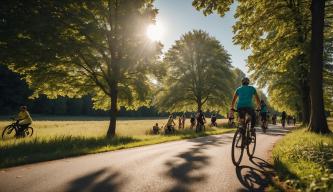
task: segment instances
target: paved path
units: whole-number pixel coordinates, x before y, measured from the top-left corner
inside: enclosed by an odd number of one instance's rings
[[[235,191],[262,191],[269,181],[267,174],[270,169],[270,165],[266,162],[274,143],[284,135],[287,131],[277,127],[269,129],[267,133],[263,135],[258,129],[257,142],[257,147],[254,158],[249,160],[245,151],[241,166],[235,167],[232,163],[230,155],[231,153],[231,141],[234,134],[227,134],[173,142],[124,150],[103,153],[40,163],[0,170],[0,192],[12,192],[16,191],[21,192],[69,192],[80,191],[104,192],[119,191],[138,192],[145,191],[149,192],[162,191],[168,192],[179,191],[183,192],[190,191],[196,191],[200,192],[207,191],[226,192]]]

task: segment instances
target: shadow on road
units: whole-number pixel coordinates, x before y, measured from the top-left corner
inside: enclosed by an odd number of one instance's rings
[[[238,190],[241,191],[259,191],[265,191],[265,188],[271,183],[272,183],[273,166],[271,164],[264,160],[258,157],[253,156],[255,157],[250,158],[250,165],[236,166],[236,173],[237,177],[240,182],[246,189],[242,190]],[[273,128],[275,129],[268,129],[265,135],[278,136],[287,134],[290,130],[291,129],[279,129]]]
[[[103,169],[96,171],[82,177],[76,179],[71,182],[67,191],[68,192],[79,192],[83,191],[98,192],[112,192],[119,191],[122,185],[125,184],[125,181],[121,176],[119,172],[115,172],[110,170],[111,169],[104,168]]]
[[[200,169],[201,169],[210,164],[210,156],[204,155],[203,150],[207,149],[211,146],[219,146],[225,143],[220,139],[215,137],[208,137],[204,138],[201,138],[190,141],[198,143],[188,151],[180,154],[176,156],[176,159],[170,160],[165,163],[169,168],[168,172],[165,174],[169,177],[177,181],[175,185],[166,191],[175,192],[183,192],[190,191],[189,186],[194,183],[205,181],[209,177],[205,174],[199,173]]]
[[[272,173],[272,165],[271,165],[262,159],[257,157],[254,157],[249,160],[256,166],[246,166],[248,165],[240,166],[236,166],[236,171],[237,177],[240,182],[246,189],[247,190],[239,190],[242,191],[264,191],[265,188],[271,183]]]
[[[289,132],[290,132],[291,128],[271,128],[269,126],[266,133],[263,133],[261,128],[256,128],[256,131],[259,133],[266,134],[264,135],[279,136],[283,136]]]

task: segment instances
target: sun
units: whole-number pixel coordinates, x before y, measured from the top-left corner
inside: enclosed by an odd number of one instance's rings
[[[158,24],[150,24],[147,28],[146,34],[149,39],[153,41],[160,41],[162,37],[162,27]]]

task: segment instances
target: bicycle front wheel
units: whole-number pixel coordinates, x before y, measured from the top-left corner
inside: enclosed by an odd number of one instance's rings
[[[16,131],[14,126],[10,125],[6,127],[5,127],[2,133],[2,139],[5,140],[13,138],[16,136]]]
[[[238,166],[240,163],[242,159],[244,149],[243,140],[243,135],[241,130],[239,128],[235,133],[233,138],[232,145],[231,155],[233,164],[236,166]]]

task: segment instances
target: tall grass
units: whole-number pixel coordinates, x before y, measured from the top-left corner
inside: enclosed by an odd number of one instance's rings
[[[110,139],[105,137],[107,129],[108,122],[104,121],[38,121],[34,122],[33,126],[35,130],[35,134],[32,138],[14,139],[0,142],[0,168],[14,166],[23,164],[50,160],[79,155],[95,153],[154,144],[184,139],[193,138],[201,136],[219,134],[232,131],[234,129],[214,128],[210,128],[204,133],[195,133],[188,129],[179,131],[174,135],[145,135],[155,122],[164,123],[166,120],[158,120],[135,120],[119,121],[117,131],[117,137]],[[0,127],[5,125],[9,122],[1,122]]]
[[[275,167],[277,171],[280,180],[285,181],[286,188],[297,189],[303,191],[333,191],[333,135],[323,135],[307,132],[306,129],[301,129],[289,134],[282,139],[274,148],[272,152]],[[332,128],[332,121],[330,121],[330,127]]]

